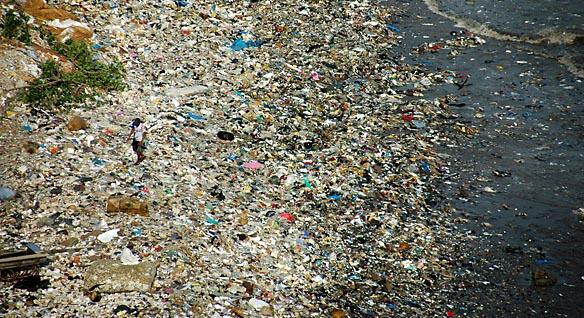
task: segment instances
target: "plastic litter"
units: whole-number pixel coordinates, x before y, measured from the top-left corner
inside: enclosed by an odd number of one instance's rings
[[[114,229],[107,231],[98,235],[97,238],[100,242],[104,243],[108,243],[112,241],[114,238],[118,237],[118,235],[119,229]]]
[[[131,250],[127,248],[124,248],[121,253],[120,256],[120,261],[125,265],[134,265],[139,263],[139,258],[133,254]]]
[[[255,298],[253,298],[248,301],[249,305],[253,307],[255,310],[259,311],[263,308],[269,306],[269,303],[266,302],[262,300]]]
[[[8,187],[0,187],[0,200],[8,200],[12,199],[16,196],[16,192],[10,188]]]
[[[243,164],[244,169],[245,168],[254,170],[262,168],[264,165],[261,163],[257,161],[250,161]]]

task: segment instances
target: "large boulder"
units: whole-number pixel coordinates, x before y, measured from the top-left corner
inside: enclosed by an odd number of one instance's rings
[[[45,22],[48,28],[59,40],[63,40],[67,38],[71,38],[75,40],[80,40],[89,41],[94,34],[88,25],[79,21],[75,15],[60,8],[49,5],[43,0],[26,0],[22,6],[23,10],[37,20]]]
[[[157,268],[157,264],[152,262],[144,262],[134,265],[125,265],[116,260],[98,260],[90,265],[84,275],[84,289],[104,293],[133,292],[133,291],[146,292],[150,290],[156,276]]]
[[[12,90],[21,87],[25,87],[29,81],[33,80],[40,75],[40,69],[31,55],[33,54],[19,47],[4,43],[0,43],[0,90]]]

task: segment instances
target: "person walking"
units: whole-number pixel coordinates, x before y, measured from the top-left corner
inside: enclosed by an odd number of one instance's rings
[[[146,128],[144,124],[140,118],[136,118],[132,121],[130,134],[128,137],[128,141],[132,138],[132,147],[133,151],[137,154],[137,160],[135,164],[139,164],[140,162],[144,160],[145,156],[143,152],[145,148],[144,146],[144,142],[146,135]]]

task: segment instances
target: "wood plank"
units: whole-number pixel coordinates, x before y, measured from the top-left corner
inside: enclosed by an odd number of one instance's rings
[[[19,267],[35,265],[40,264],[47,259],[48,254],[32,254],[34,255],[16,256],[17,257],[0,258],[0,269],[5,269]]]

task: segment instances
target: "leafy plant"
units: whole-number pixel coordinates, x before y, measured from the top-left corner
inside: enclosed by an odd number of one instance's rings
[[[20,14],[11,9],[7,10],[3,17],[1,26],[2,30],[2,36],[10,39],[16,39],[28,45],[32,44],[30,32],[28,24],[30,18],[24,14]]]
[[[41,106],[45,108],[68,108],[72,104],[82,102],[86,99],[102,91],[121,90],[125,88],[123,80],[125,72],[122,64],[117,61],[107,64],[94,59],[94,51],[83,41],[68,40],[64,43],[57,41],[49,32],[40,34],[56,53],[64,57],[74,65],[74,70],[70,72],[64,72],[57,62],[51,60],[40,65],[42,75],[20,93],[20,100],[34,106]]]
[[[62,73],[57,62],[51,60],[40,65],[41,70],[42,72],[40,77],[31,82],[29,86],[23,89],[20,93],[20,98],[23,102],[31,104],[35,106],[59,106],[76,101],[73,86],[75,84],[68,75]]]
[[[120,90],[125,89],[124,78],[125,71],[123,66],[118,60],[108,64],[97,59],[95,52],[86,42],[69,39],[64,42],[59,41],[52,33],[42,26],[37,26],[33,28],[55,53],[72,64],[74,68],[70,71],[64,71],[58,62],[51,60],[40,64],[41,75],[26,87],[21,89],[17,95],[19,100],[33,106],[49,109],[65,109],[70,107],[74,104],[81,103],[88,98],[105,91]],[[28,25],[29,17],[23,13],[7,10],[2,20],[1,33],[4,37],[18,40],[27,44],[31,44],[30,29]]]

